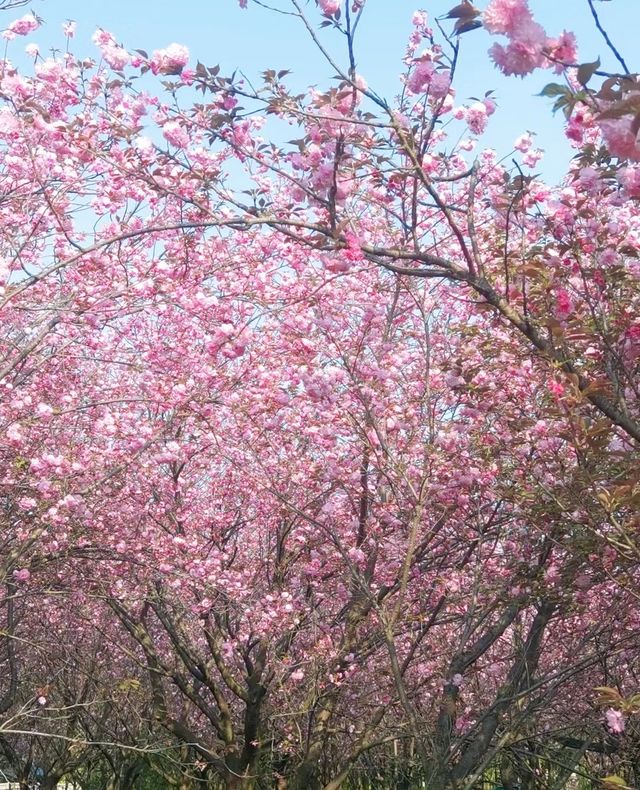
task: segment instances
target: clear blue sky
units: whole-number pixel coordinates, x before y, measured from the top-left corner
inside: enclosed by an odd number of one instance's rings
[[[250,78],[267,68],[291,68],[296,87],[302,88],[309,84],[328,85],[331,74],[297,19],[269,12],[250,3],[248,11],[240,9],[236,0],[33,0],[31,8],[45,19],[46,25],[28,38],[45,48],[64,45],[60,25],[67,19],[77,20],[78,30],[73,46],[76,55],[95,55],[90,37],[97,26],[107,29],[128,48],[157,49],[175,41],[189,47],[194,64],[197,59],[209,66],[220,63],[223,74],[240,67]],[[500,106],[482,142],[507,155],[515,138],[526,129],[538,132],[537,144],[546,150],[545,162],[538,168],[550,179],[560,174],[571,153],[562,136],[562,116],[551,117],[550,100],[535,96],[555,75],[539,71],[527,80],[505,79],[490,64],[486,52],[493,40],[482,30],[464,34],[460,68],[456,84],[458,101],[494,90]],[[458,0],[368,0],[359,34],[357,51],[358,70],[378,93],[391,98],[396,93],[405,43],[411,28],[411,15],[416,8],[423,8],[432,18],[445,14]],[[589,61],[600,55],[604,67],[617,67],[593,24],[586,0],[529,0],[533,12],[552,37],[566,28],[578,34],[581,61]],[[612,0],[595,3],[602,20],[634,71],[640,67],[634,60],[640,23],[640,0]],[[328,30],[320,32],[334,54],[344,63],[338,35]],[[25,10],[6,12],[0,20],[3,25]],[[26,43],[20,39],[10,44],[10,58],[17,59],[13,51]],[[317,22],[321,21],[312,1],[308,4],[309,16]],[[281,8],[290,8],[288,0],[271,0]],[[477,7],[483,7],[489,0],[478,0]]]

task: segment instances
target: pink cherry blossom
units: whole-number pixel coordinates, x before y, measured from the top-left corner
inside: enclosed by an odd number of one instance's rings
[[[630,197],[636,198],[640,198],[640,166],[636,165],[632,165],[620,169],[617,175],[618,180],[624,189],[626,194]]]
[[[324,15],[330,16],[336,13],[340,9],[341,5],[341,0],[316,0],[317,3]]]
[[[530,150],[533,142],[531,135],[529,133],[525,133],[517,138],[513,145],[514,149],[519,151],[525,153]]]
[[[122,71],[132,58],[127,51],[122,47],[113,44],[109,44],[101,48],[103,58],[110,67],[117,71]]]
[[[110,45],[115,44],[115,39],[111,33],[99,27],[94,33],[92,37],[92,40],[96,46],[101,47],[101,48]]]
[[[612,119],[608,118],[598,120],[598,124],[608,149],[614,156],[635,161],[640,161],[640,141],[638,132],[636,132],[633,126],[633,120],[631,116],[622,116],[624,117]]]
[[[554,66],[554,72],[561,73],[566,65],[576,64],[578,55],[577,50],[577,43],[575,35],[570,32],[564,31],[558,39],[548,39],[546,45],[547,56],[554,61],[558,61]]]
[[[162,133],[166,140],[177,147],[185,147],[189,141],[189,135],[177,121],[170,121],[163,124]]]
[[[465,110],[464,117],[465,119],[470,131],[474,134],[479,135],[485,131],[488,119],[488,113],[486,105],[482,102],[479,101],[474,103]]]
[[[22,36],[26,35],[38,29],[40,25],[38,18],[32,14],[27,14],[19,19],[15,20],[9,24],[7,30],[15,35]]]
[[[505,75],[524,76],[545,63],[544,49],[547,41],[544,29],[538,24],[532,21],[519,24],[515,32],[506,46],[496,43],[489,50],[490,57]]]
[[[172,75],[180,74],[189,60],[189,52],[187,48],[180,44],[173,43],[163,49],[154,51],[151,58],[150,63],[151,70],[153,74]]]
[[[624,732],[625,728],[625,722],[623,714],[618,710],[610,708],[606,710],[605,715],[606,724],[611,733],[618,734]]]
[[[527,0],[491,0],[481,16],[484,27],[492,34],[504,34],[515,37],[522,26],[529,24],[533,19]]]
[[[424,27],[427,23],[427,14],[423,11],[414,11],[412,18],[412,24],[416,27]]]

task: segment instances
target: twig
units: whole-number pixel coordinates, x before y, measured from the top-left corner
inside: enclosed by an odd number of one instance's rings
[[[611,40],[605,29],[602,26],[592,0],[587,0],[590,10],[597,28],[603,37],[607,45],[614,55],[622,67],[626,75],[630,75],[630,71],[624,59]]]

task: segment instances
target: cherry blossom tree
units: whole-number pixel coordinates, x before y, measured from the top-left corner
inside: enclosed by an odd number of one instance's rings
[[[572,34],[547,35],[524,0],[493,0],[480,10],[465,0],[440,21],[416,11],[397,100],[384,100],[357,70],[357,28],[366,3],[323,2],[307,9],[293,0],[287,5],[339,78],[337,87],[290,91],[285,70],[267,70],[259,87],[196,61],[177,43],[147,54],[97,30],[94,58],[35,56],[32,74],[3,62],[0,118],[1,230],[0,445],[2,468],[0,749],[26,785],[36,767],[45,787],[68,775],[83,786],[131,787],[144,779],[175,787],[339,788],[359,773],[368,780],[471,790],[484,776],[499,777],[505,787],[567,786],[572,773],[637,783],[633,753],[638,681],[637,540],[639,405],[637,82],[610,41],[622,74],[578,61]],[[454,85],[460,48],[480,24],[500,38],[488,54],[507,75],[547,68],[559,75],[544,90],[564,112],[576,155],[559,187],[547,185],[532,173],[541,155],[527,133],[515,141],[513,169],[490,150],[472,153],[496,106],[490,96],[457,105]],[[35,30],[39,18],[29,14],[6,27],[8,41]],[[296,129],[290,143],[269,142],[272,116]],[[325,33],[346,43],[344,64],[323,45]]]

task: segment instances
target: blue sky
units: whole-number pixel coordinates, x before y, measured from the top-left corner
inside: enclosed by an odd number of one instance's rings
[[[267,68],[290,68],[296,89],[312,84],[328,86],[332,74],[297,19],[267,11],[250,3],[248,11],[240,9],[236,0],[181,0],[177,3],[166,0],[35,0],[31,6],[47,23],[28,39],[39,44],[42,52],[52,46],[64,46],[60,24],[70,18],[79,23],[73,52],[83,56],[96,54],[90,38],[98,25],[112,32],[127,48],[158,49],[174,41],[189,46],[194,64],[198,59],[209,66],[219,64],[224,74],[238,67],[251,78]],[[458,102],[493,89],[500,107],[482,141],[505,156],[518,135],[526,130],[537,131],[537,144],[547,152],[539,168],[549,180],[560,176],[571,154],[562,134],[562,116],[551,117],[550,100],[535,96],[547,82],[555,80],[553,73],[540,71],[525,80],[503,78],[491,65],[486,53],[493,40],[482,30],[464,34],[459,73],[455,84]],[[389,98],[397,93],[405,43],[411,28],[412,12],[423,7],[430,19],[445,14],[457,0],[368,0],[357,42],[358,70],[378,93]],[[586,0],[530,0],[531,9],[552,37],[566,28],[577,33],[582,61],[589,61],[600,55],[604,66],[615,71],[616,65],[593,24]],[[616,45],[626,54],[631,70],[639,66],[632,61],[640,20],[640,0],[597,1],[596,7]],[[345,60],[339,37],[333,31],[323,30],[320,35],[341,62]],[[9,57],[14,60],[26,41],[19,39],[10,44]],[[309,17],[319,24],[321,19],[312,0],[308,5]],[[25,11],[6,12],[0,21],[3,25]],[[281,8],[291,8],[287,0],[272,0]],[[478,8],[487,3],[477,0]]]

